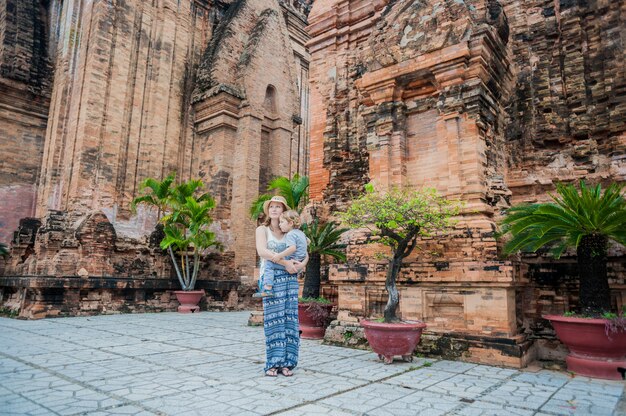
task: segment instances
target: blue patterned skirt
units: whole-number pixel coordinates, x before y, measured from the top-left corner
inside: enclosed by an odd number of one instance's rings
[[[286,367],[292,369],[297,366],[298,360],[300,339],[299,334],[298,309],[298,283],[296,274],[290,274],[283,270],[274,270],[274,276],[273,297],[263,298],[264,314],[264,330],[266,341],[266,358],[265,371],[272,368]]]

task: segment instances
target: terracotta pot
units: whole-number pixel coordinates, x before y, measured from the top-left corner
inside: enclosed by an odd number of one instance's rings
[[[328,322],[328,317],[333,306],[332,304],[323,304],[317,303],[311,308],[311,302],[299,303],[298,310],[299,323],[301,334],[301,338],[308,339],[321,339],[324,337]]]
[[[204,295],[204,290],[193,290],[191,291],[173,291],[181,305],[177,308],[179,313],[192,313],[199,312],[201,307],[197,306]]]
[[[361,320],[360,324],[365,329],[365,336],[371,348],[386,364],[390,364],[393,360],[393,356],[401,356],[406,361],[412,361],[414,351],[421,338],[422,331],[426,328],[426,324],[418,321],[414,322],[409,321],[400,323],[382,323],[365,320]]]
[[[611,333],[607,336],[605,329],[606,319],[591,319],[553,315],[542,316],[551,322],[560,341],[567,346],[570,352],[566,359],[568,370],[581,375],[605,379],[622,380],[623,374],[619,369],[626,369],[626,332]]]

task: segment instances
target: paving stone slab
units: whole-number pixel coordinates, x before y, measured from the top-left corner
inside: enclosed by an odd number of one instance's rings
[[[154,416],[159,413],[150,412],[139,407],[131,405],[124,405],[119,407],[112,407],[105,410],[102,410],[84,413],[84,415],[91,416]]]
[[[532,416],[536,414],[534,410],[524,409],[512,406],[502,405],[477,400],[459,409],[455,409],[452,414],[460,416],[504,416],[502,415],[511,416]]]
[[[258,415],[262,413],[241,408],[236,406],[229,402],[230,397],[220,395],[220,391],[216,389],[206,389],[192,392],[180,393],[147,400],[142,402],[149,410],[153,409],[168,415],[192,415],[205,416],[209,414],[220,415]]]
[[[304,406],[290,409],[284,414],[291,416],[326,416],[330,415],[335,416],[355,416],[356,412],[350,412],[334,407],[326,405],[319,404],[308,404]]]
[[[505,379],[510,378],[515,375],[519,373],[519,371],[514,369],[509,368],[493,367],[485,365],[477,365],[464,372],[464,374],[477,376],[482,377],[488,377],[494,379]]]
[[[402,416],[425,415],[442,415],[446,414],[459,405],[459,398],[422,391],[417,391],[405,396],[397,399],[382,406],[367,412],[370,416]]]
[[[586,391],[575,389],[571,389],[563,388],[556,392],[540,409],[545,412],[551,412],[570,415],[610,415],[612,411],[616,406],[619,400],[619,397],[591,390]]]
[[[111,378],[109,377],[116,374],[119,376],[161,371],[167,368],[163,366],[143,360],[143,357],[121,357],[117,356],[112,359],[95,362],[80,363],[63,366],[56,366],[50,367],[50,370],[61,374],[65,374],[65,368],[69,371],[78,370],[85,372],[85,380],[91,380],[99,378]],[[90,371],[93,377],[88,376]]]
[[[348,358],[351,357],[359,357],[369,355],[376,358],[376,356],[373,352],[366,350],[348,348],[336,347],[338,346],[323,345],[321,340],[301,340],[301,349],[306,351],[307,350],[312,350],[318,353],[323,354],[327,354],[331,356],[344,357]]]
[[[177,368],[208,363],[216,363],[224,360],[224,355],[212,352],[208,352],[197,349],[189,349],[170,352],[152,354],[140,357],[142,361]]]
[[[116,415],[248,415],[271,414],[298,415],[507,415],[618,415],[625,416],[624,383],[591,379],[552,371],[527,372],[504,368],[443,360],[416,358],[413,363],[396,362],[384,366],[373,352],[323,345],[319,340],[302,340],[300,362],[293,377],[266,377],[263,372],[265,348],[262,328],[245,326],[250,312],[206,313],[185,315],[174,313],[122,315],[52,319],[33,322],[0,318],[0,415],[57,414]]]
[[[432,368],[434,369],[441,370],[452,373],[463,373],[478,367],[478,364],[469,363],[453,361],[445,360],[441,360],[433,363]]]
[[[421,390],[434,385],[444,380],[450,379],[456,376],[454,373],[436,370],[431,367],[424,367],[395,376],[384,381],[387,384],[397,385],[408,388]],[[426,359],[425,362],[429,362]]]
[[[414,392],[408,389],[398,388],[395,386],[380,384],[370,384],[363,387],[325,399],[320,400],[320,404],[333,406],[345,410],[368,413],[373,410],[389,404]]]
[[[33,367],[26,364],[7,357],[0,357],[0,377],[2,377],[2,374],[31,370]]]
[[[141,342],[150,341],[159,342],[182,341],[182,342],[197,339],[199,334],[192,332],[177,331],[165,330],[159,330],[155,328],[154,332],[141,332],[135,339]]]
[[[51,410],[31,401],[30,400],[19,395],[14,395],[10,397],[2,398],[0,404],[0,415],[5,416],[12,416],[19,415],[30,416],[49,415],[53,412]]]
[[[464,374],[460,374],[450,378],[440,381],[435,384],[428,387],[425,390],[449,396],[473,399],[479,396],[486,391],[500,384],[500,380],[487,377],[482,377]]]
[[[142,400],[180,392],[179,385],[169,385],[165,384],[165,378],[161,378],[162,374],[158,372],[156,373],[148,373],[144,375],[134,375],[122,376],[110,379],[100,379],[91,381],[86,383],[87,387],[93,388],[95,390],[111,393],[113,395],[129,400]]]
[[[341,392],[350,390],[360,386],[366,386],[368,382],[363,380],[319,373],[307,370],[297,369],[294,370],[294,375],[288,378],[281,376],[276,378],[259,375],[239,383],[257,390],[270,392],[279,391],[286,396],[308,401],[318,400]]]
[[[571,377],[565,374],[552,371],[544,371],[546,370],[534,373],[524,372],[514,375],[511,379],[518,382],[528,383],[536,385],[550,386],[555,387],[561,387],[571,380]]]
[[[581,390],[579,391],[594,393],[601,395],[606,395],[619,397],[623,396],[626,386],[623,381],[614,381],[595,379],[584,377],[577,377],[570,379],[567,384],[563,386],[564,389]]]
[[[314,363],[301,362],[300,367],[310,370],[339,375],[350,378],[355,378],[372,381],[384,379],[407,371],[415,365],[411,363],[395,362],[390,365],[385,365],[373,354],[368,354],[362,356],[346,358],[324,363]]]
[[[13,392],[13,393],[22,394],[30,393],[32,391],[45,391],[49,389],[53,389],[59,386],[63,386],[71,384],[71,383],[64,379],[37,368],[33,368],[28,370],[12,373],[5,373],[0,379],[0,386],[1,386]]]
[[[542,385],[535,385],[528,383],[513,381],[507,381],[494,390],[482,395],[481,400],[490,402],[503,404],[526,409],[537,410],[546,403],[551,396],[555,393],[558,387]]]
[[[43,390],[29,391],[27,397],[34,402],[60,415],[72,415],[79,414],[94,410],[101,410],[113,406],[120,405],[122,402],[107,395],[87,389],[80,385],[74,384],[65,384],[61,385],[55,385]]]
[[[180,351],[186,349],[182,346],[169,344],[158,342],[152,342],[148,341],[130,345],[125,345],[110,347],[106,347],[102,348],[103,351],[112,353],[119,356],[124,356],[133,357],[176,351]]]
[[[220,354],[229,357],[244,357],[253,360],[265,360],[265,352],[266,348],[264,342],[248,343],[237,343],[237,348],[233,348],[233,345],[223,345],[211,347],[211,353]]]
[[[107,335],[106,337],[94,338],[88,338],[83,340],[79,340],[73,341],[78,345],[85,347],[92,348],[104,348],[126,346],[133,346],[140,345],[143,341],[139,338],[123,336],[117,336]]]
[[[253,361],[245,359],[240,359],[232,357],[223,357],[222,361],[196,365],[186,368],[187,373],[198,375],[213,380],[218,380],[230,383],[244,382],[253,378],[264,376],[263,370],[264,360]]]
[[[196,338],[184,339],[174,339],[167,341],[168,344],[181,346],[185,348],[190,348],[204,350],[209,350],[214,353],[215,353],[214,347],[223,346],[232,346],[237,345],[240,343],[229,339],[212,337],[200,336],[196,336]]]
[[[92,349],[84,349],[71,352],[57,353],[49,353],[33,355],[20,355],[21,359],[35,365],[45,367],[50,367],[67,364],[71,364],[85,362],[94,362],[112,359],[118,357],[117,355],[107,351]]]

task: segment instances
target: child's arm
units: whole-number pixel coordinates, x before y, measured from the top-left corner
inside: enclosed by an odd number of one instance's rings
[[[279,253],[276,253],[271,259],[271,261],[276,263],[282,259],[283,258],[292,254],[296,251],[296,245],[292,245],[283,251]]]

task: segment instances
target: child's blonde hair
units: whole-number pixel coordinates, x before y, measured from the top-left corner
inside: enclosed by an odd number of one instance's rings
[[[293,210],[289,210],[284,212],[283,212],[280,217],[292,224],[294,228],[298,229],[301,225],[301,221],[300,216],[297,211]]]

